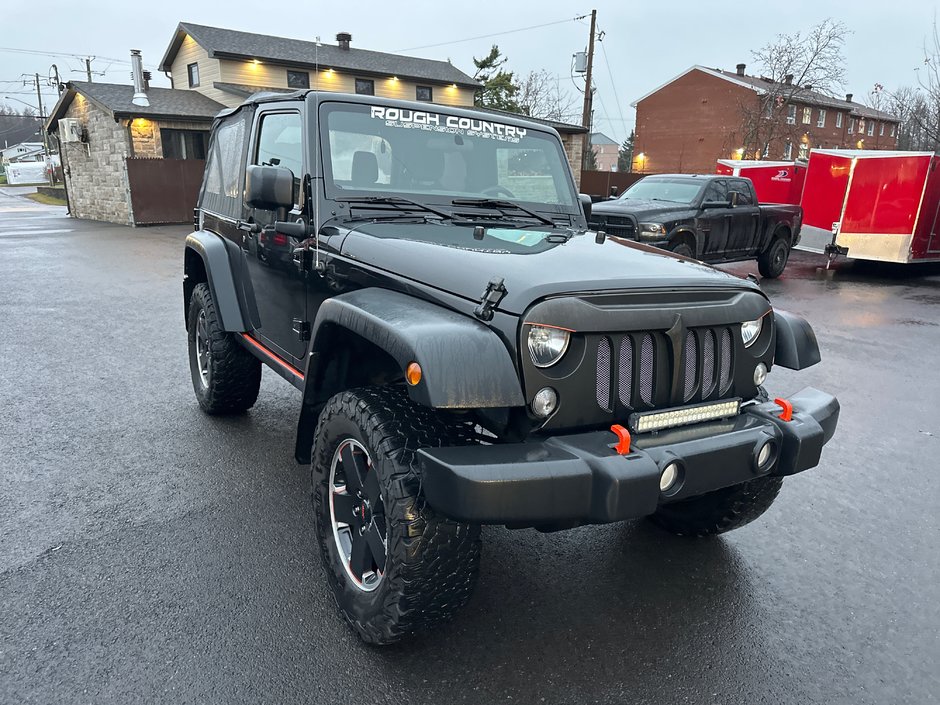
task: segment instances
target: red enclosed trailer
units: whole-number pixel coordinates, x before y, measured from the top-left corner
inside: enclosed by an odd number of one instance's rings
[[[932,153],[916,152],[818,149],[811,152],[801,202],[804,212],[801,243],[798,248],[819,252],[827,251],[827,245],[837,245],[839,252],[852,258],[904,263],[918,261],[940,261],[940,159]]]
[[[758,200],[762,203],[776,203],[799,204],[806,170],[805,165],[784,161],[730,160],[721,159],[717,163],[716,173],[732,176],[748,177],[753,183]]]

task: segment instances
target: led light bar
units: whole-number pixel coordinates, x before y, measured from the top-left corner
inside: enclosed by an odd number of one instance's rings
[[[741,399],[734,399],[718,402],[701,404],[660,411],[631,414],[629,424],[634,433],[645,433],[670,428],[689,425],[705,421],[728,418],[738,415],[740,411]]]

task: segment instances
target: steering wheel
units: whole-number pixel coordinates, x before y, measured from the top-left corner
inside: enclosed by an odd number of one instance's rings
[[[503,196],[511,198],[515,198],[515,195],[508,189],[500,185],[495,185],[482,190],[482,193],[489,196]]]

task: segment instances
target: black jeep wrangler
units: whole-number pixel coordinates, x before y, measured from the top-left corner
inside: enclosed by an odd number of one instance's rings
[[[773,364],[799,370],[820,360],[814,334],[804,319],[773,309],[759,287],[687,258],[587,229],[590,200],[578,196],[558,133],[533,122],[456,108],[341,94],[307,91],[255,97],[215,120],[193,234],[186,240],[183,290],[193,386],[200,406],[209,414],[244,413],[258,398],[262,362],[302,392],[294,456],[312,467],[315,522],[323,563],[341,612],[364,640],[382,645],[447,618],[469,599],[477,573],[482,523],[552,530],[645,517],[675,534],[707,536],[748,524],[771,506],[784,477],[815,466],[836,425],[840,406],[834,396],[809,388],[784,399],[770,400],[762,386]]]

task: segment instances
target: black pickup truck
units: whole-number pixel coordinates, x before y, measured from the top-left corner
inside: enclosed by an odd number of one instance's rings
[[[183,289],[192,383],[200,408],[212,415],[244,413],[256,403],[264,364],[298,390],[299,408],[294,456],[310,466],[315,530],[325,576],[343,616],[364,640],[381,645],[442,621],[468,600],[478,573],[482,524],[553,530],[646,517],[667,531],[687,535],[713,535],[748,524],[771,506],[785,477],[814,467],[836,427],[840,404],[828,393],[809,388],[774,400],[762,386],[775,365],[799,370],[819,361],[819,350],[808,322],[773,307],[758,285],[668,252],[587,230],[591,199],[578,196],[558,133],[533,122],[450,107],[356,95],[304,91],[256,96],[215,119],[194,228],[185,245]],[[224,459],[228,424],[206,438]]]
[[[654,245],[681,255],[709,262],[718,262],[757,259],[760,273],[765,277],[774,278],[783,273],[791,250],[799,241],[803,210],[799,205],[779,204],[759,204],[751,181],[747,178],[716,175],[650,175],[635,183],[617,199],[596,204],[593,209],[590,226],[606,231],[608,235],[627,238]]]

